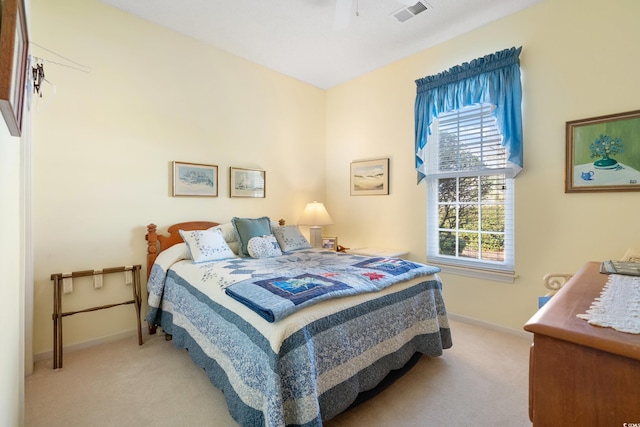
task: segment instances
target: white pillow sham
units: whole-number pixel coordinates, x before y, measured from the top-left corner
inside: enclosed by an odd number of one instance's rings
[[[164,250],[157,255],[155,262],[164,265],[172,265],[177,262],[182,260],[191,259],[191,256],[188,247],[185,243],[177,243],[169,248]]]
[[[239,255],[239,244],[233,223],[229,222],[228,223],[224,223],[214,227],[220,229],[229,247],[234,253],[234,254]]]
[[[205,230],[194,230],[190,231],[178,230],[188,248],[194,263],[199,263],[237,257],[236,255],[229,247],[224,238],[222,231],[216,227]]]

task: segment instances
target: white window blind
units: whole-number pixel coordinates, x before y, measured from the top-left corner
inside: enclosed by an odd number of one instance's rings
[[[432,134],[427,145],[426,172],[427,176],[459,176],[466,172],[471,173],[482,172],[501,173],[511,178],[512,174],[507,162],[507,153],[502,144],[502,136],[497,127],[496,120],[492,113],[494,107],[489,104],[479,104],[442,114],[432,123]]]
[[[489,104],[478,104],[442,114],[432,123],[432,133],[426,147],[426,172],[428,183],[428,216],[427,257],[430,262],[449,264],[457,266],[511,272],[514,268],[514,252],[513,183],[512,174],[507,162],[507,153],[502,144],[502,136],[491,113],[494,107]]]

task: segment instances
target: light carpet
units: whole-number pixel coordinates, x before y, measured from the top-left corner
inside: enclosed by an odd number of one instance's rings
[[[116,426],[120,427],[165,426],[238,426],[230,416],[222,393],[211,385],[205,372],[194,365],[186,351],[175,348],[160,335],[144,336],[144,345],[140,348],[135,337],[64,354],[64,368],[53,371],[51,360],[37,362],[33,374],[25,379],[25,425],[35,427]],[[445,351],[443,356],[434,358],[423,356],[411,370],[375,397],[325,423],[325,427],[351,427],[468,426],[481,427],[508,426],[512,427],[531,426],[528,416],[528,362],[530,339],[485,328],[472,324],[451,320],[453,347]]]

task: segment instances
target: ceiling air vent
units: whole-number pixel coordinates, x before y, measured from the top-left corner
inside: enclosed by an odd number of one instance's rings
[[[404,22],[418,14],[427,10],[427,6],[424,2],[420,1],[413,5],[404,7],[392,13],[392,15],[401,22]]]

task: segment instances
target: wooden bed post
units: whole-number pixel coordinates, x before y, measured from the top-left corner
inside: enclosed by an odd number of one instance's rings
[[[147,251],[147,281],[149,280],[150,272],[154,262],[157,256],[157,226],[154,224],[149,224],[147,227],[147,233],[145,237],[147,241],[148,246]],[[157,329],[157,325],[148,323],[148,328],[150,336],[151,335],[155,334]],[[148,290],[147,293],[148,296]]]
[[[147,241],[148,246],[147,251],[147,280],[148,280],[150,273],[151,268],[157,256],[157,243],[158,239],[157,232],[157,226],[154,224],[149,224],[147,227],[147,233],[145,237]]]

